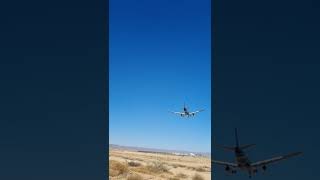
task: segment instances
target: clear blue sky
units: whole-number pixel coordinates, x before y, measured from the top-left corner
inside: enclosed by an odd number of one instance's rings
[[[109,72],[110,76],[109,83],[110,87],[109,102],[110,106],[109,113],[109,137],[110,143],[115,144],[156,148],[209,152],[211,148],[211,42],[211,35],[210,0],[195,1],[187,0],[172,1],[166,0],[151,1],[141,0],[110,0],[110,62]],[[205,111],[190,119],[181,118],[168,112],[169,110],[180,111],[185,101],[191,111],[204,107]]]

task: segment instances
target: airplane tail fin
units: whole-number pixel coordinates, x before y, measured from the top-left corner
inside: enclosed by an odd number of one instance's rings
[[[237,128],[235,128],[235,135],[236,147],[239,147],[239,142],[238,137]]]
[[[238,136],[237,128],[235,128],[235,135],[236,147],[243,150],[254,146],[257,144],[253,144],[241,145],[240,147]]]
[[[221,149],[229,151],[235,151],[235,147],[225,146],[219,145],[215,143],[214,142],[214,146]]]
[[[223,146],[215,144],[215,146],[219,147],[218,148],[230,151],[235,151],[237,148],[243,150],[254,146],[257,144],[251,144],[241,145],[240,147],[238,136],[237,128],[235,128],[235,141],[236,145],[235,147]]]

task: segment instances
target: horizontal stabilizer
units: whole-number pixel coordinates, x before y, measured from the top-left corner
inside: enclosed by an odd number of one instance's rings
[[[243,150],[254,146],[257,144],[249,144],[247,145],[243,145],[239,147],[239,148]]]
[[[221,149],[222,149],[230,151],[234,151],[235,149],[236,148],[232,147],[217,145],[215,143],[215,146]]]

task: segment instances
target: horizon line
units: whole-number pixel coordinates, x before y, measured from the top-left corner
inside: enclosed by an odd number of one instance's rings
[[[183,150],[171,149],[156,148],[152,147],[145,147],[139,146],[123,145],[111,143],[109,143],[109,146],[112,145],[120,146],[125,147],[139,148],[152,149],[159,150],[174,151],[181,151],[197,153],[202,153],[211,154],[211,150],[210,152],[198,151]]]

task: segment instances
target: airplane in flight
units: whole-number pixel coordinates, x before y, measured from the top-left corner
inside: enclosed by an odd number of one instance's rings
[[[184,103],[183,111],[181,112],[175,112],[171,111],[172,113],[180,115],[182,117],[189,117],[193,116],[198,113],[204,111],[202,108],[202,110],[198,110],[193,112],[189,112],[186,106],[185,105]]]
[[[235,163],[231,162],[226,162],[214,160],[213,161],[212,163],[215,164],[225,166],[225,171],[229,172],[227,173],[235,174],[237,169],[241,170],[246,171],[249,173],[249,178],[250,178],[255,174],[258,172],[258,168],[262,168],[263,171],[266,171],[267,167],[267,165],[273,163],[293,157],[302,154],[302,152],[296,152],[281,156],[279,156],[264,160],[252,163],[246,155],[244,151],[243,150],[256,145],[255,144],[239,145],[237,130],[236,128],[235,130],[235,134],[236,146],[234,147],[229,147],[217,145],[215,146],[222,148],[222,149],[234,152],[236,159],[235,157],[236,162]]]

